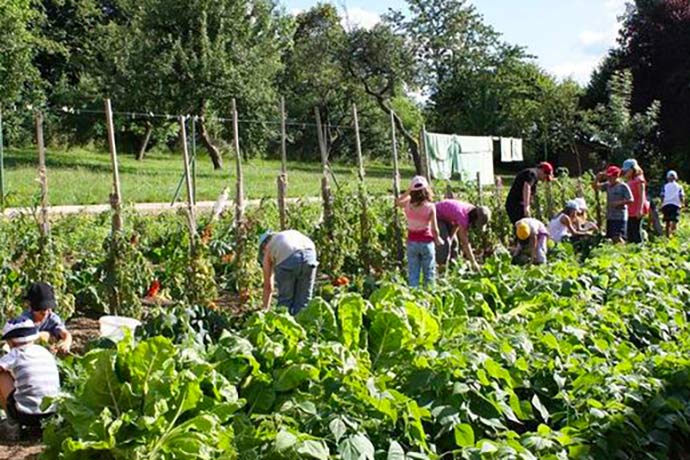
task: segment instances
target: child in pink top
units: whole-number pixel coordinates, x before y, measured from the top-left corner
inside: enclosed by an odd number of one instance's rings
[[[635,159],[628,159],[623,163],[622,172],[625,179],[632,193],[633,198],[633,202],[628,208],[627,238],[630,243],[642,243],[641,226],[642,220],[645,215],[649,213],[649,203],[646,197],[646,189],[647,183],[642,169]]]
[[[424,274],[424,285],[430,285],[434,283],[435,277],[435,248],[434,243],[443,244],[439,236],[435,207],[432,202],[431,188],[425,178],[421,176],[415,176],[412,181],[407,191],[402,194],[396,204],[403,209],[408,223],[407,255],[409,283],[411,287],[419,287],[421,274]]]

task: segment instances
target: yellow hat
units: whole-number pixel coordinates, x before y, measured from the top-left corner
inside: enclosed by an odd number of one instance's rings
[[[516,231],[517,237],[521,240],[525,240],[529,238],[531,233],[531,229],[528,223],[523,221],[521,221],[516,224]]]

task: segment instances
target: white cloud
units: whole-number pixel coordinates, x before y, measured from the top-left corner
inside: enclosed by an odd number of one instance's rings
[[[585,46],[601,45],[612,46],[614,45],[620,29],[619,23],[615,22],[608,29],[596,31],[592,30],[585,30],[579,34],[578,39],[581,44]]]
[[[587,57],[577,60],[569,61],[553,66],[550,70],[555,76],[561,79],[571,78],[583,84],[587,83],[592,72],[599,64],[602,58],[599,56],[594,57]]]
[[[367,29],[370,29],[378,23],[379,23],[381,19],[380,15],[376,12],[357,7],[353,8],[349,8],[342,12],[343,16],[343,25],[347,28],[359,27]]]

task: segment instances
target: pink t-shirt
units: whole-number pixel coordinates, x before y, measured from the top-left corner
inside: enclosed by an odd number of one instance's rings
[[[457,200],[447,199],[436,203],[437,220],[447,222],[454,226],[460,226],[468,230],[470,225],[469,220],[469,214],[474,208],[474,206],[468,203],[462,202]]]
[[[404,210],[408,223],[408,241],[412,242],[429,243],[434,241],[434,240],[431,228],[431,217],[433,210],[433,204],[429,202],[426,202],[419,206],[412,206],[410,202],[405,206]]]
[[[642,205],[642,199],[646,201],[646,197],[641,194],[642,185],[646,185],[647,183],[643,174],[634,178],[627,182],[633,196],[633,204],[628,206],[628,211],[629,217],[642,217],[645,213],[644,205]],[[641,205],[643,211],[641,214],[640,211]]]

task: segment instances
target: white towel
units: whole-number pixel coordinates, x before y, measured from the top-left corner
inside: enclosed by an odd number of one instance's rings
[[[523,143],[522,139],[517,139],[513,138],[511,141],[511,158],[513,162],[520,162],[524,161],[523,156]]]
[[[501,162],[513,162],[512,155],[512,138],[507,138],[501,137],[500,140],[501,158]]]

